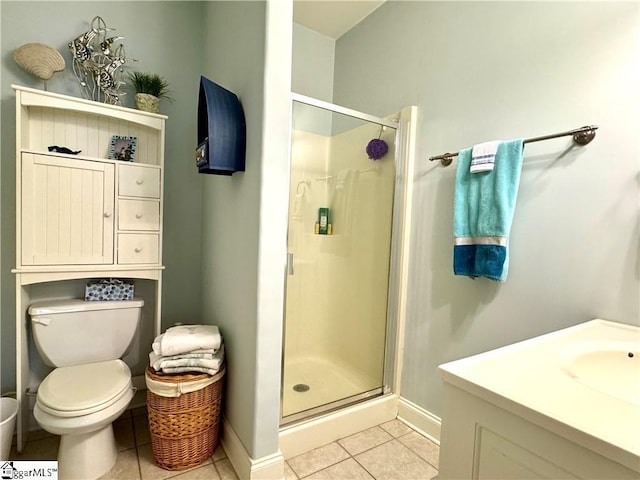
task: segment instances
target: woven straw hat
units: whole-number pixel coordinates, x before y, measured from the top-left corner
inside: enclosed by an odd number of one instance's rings
[[[30,73],[43,80],[47,80],[51,78],[55,72],[61,71],[65,69],[65,61],[59,51],[52,47],[38,43],[28,43],[16,49],[13,54],[14,60],[24,69]]]

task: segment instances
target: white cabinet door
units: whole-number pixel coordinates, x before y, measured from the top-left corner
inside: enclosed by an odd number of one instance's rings
[[[114,164],[68,158],[22,153],[21,187],[22,215],[21,221],[22,247],[22,265],[30,265],[109,264],[113,263],[115,176]]]

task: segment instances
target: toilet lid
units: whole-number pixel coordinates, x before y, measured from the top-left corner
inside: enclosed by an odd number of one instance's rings
[[[38,402],[49,410],[64,412],[73,412],[93,410],[120,397],[131,385],[131,373],[128,367],[123,361],[118,359],[103,362],[56,368],[45,378],[38,388],[37,397]]]

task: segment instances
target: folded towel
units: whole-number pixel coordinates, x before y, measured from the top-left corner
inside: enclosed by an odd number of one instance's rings
[[[167,329],[165,333],[157,336],[152,345],[152,349],[156,355],[164,356],[168,356],[191,352],[195,350],[207,349],[211,349],[215,351],[220,348],[221,342],[221,336],[217,326],[207,325],[179,325]]]
[[[219,371],[219,369],[210,369],[202,367],[175,367],[173,368],[167,368],[162,370],[163,373],[174,373],[172,374],[180,373],[197,372],[206,373],[210,375],[216,375]]]
[[[171,356],[159,356],[152,352],[149,354],[150,364],[156,371],[161,371],[169,373],[167,369],[179,368],[185,368],[187,372],[192,367],[204,368],[210,370],[219,370],[224,358],[224,347],[222,344],[215,355],[207,354],[194,354],[197,355],[209,355],[205,358],[201,357],[192,357],[187,354]]]
[[[462,150],[458,156],[454,202],[454,274],[475,277],[480,276],[499,281],[505,281],[508,273],[508,238],[512,222],[521,172],[523,149],[522,139],[500,142],[498,147],[493,170],[473,176],[470,171],[471,149]]]
[[[203,359],[208,355],[212,355],[216,353],[218,349],[200,349],[192,350],[177,355],[188,355],[194,358],[200,355],[204,355]],[[160,343],[162,335],[159,335],[154,341],[152,345],[152,350],[160,352]]]
[[[150,364],[154,369],[159,370],[159,362],[166,360],[194,359],[203,359],[210,360],[214,358],[214,353],[187,353],[171,356],[163,356],[157,355],[153,350],[149,354],[149,358]]]
[[[219,350],[211,348],[209,349],[201,349],[191,350],[188,352],[179,355],[191,356],[191,358],[195,358],[201,355],[205,358],[210,355],[213,355]],[[160,351],[160,344],[161,336],[156,337],[151,347]]]
[[[500,141],[491,141],[472,146],[472,156],[470,168],[470,173],[475,173],[493,170],[495,161],[496,154]]]

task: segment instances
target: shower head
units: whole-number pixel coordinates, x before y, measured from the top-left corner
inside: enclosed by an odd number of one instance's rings
[[[311,184],[311,180],[309,179],[305,179],[297,183],[296,190],[296,194],[299,195],[304,195],[306,192],[307,188],[310,188]]]

